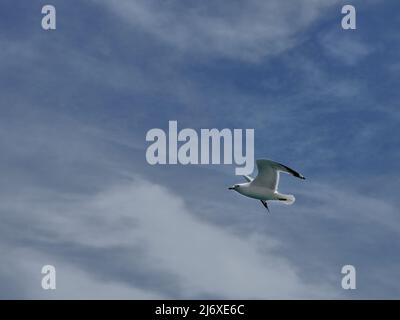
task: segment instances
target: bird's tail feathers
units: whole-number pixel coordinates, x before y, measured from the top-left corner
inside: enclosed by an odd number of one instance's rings
[[[282,196],[278,199],[283,203],[288,205],[292,205],[295,201],[295,197],[292,195],[280,195]]]

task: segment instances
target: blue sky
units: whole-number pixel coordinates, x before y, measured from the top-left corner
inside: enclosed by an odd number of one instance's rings
[[[398,3],[394,1],[352,1],[357,10],[357,30],[343,31],[340,26],[342,1],[259,1],[233,2],[99,0],[51,1],[57,10],[57,31],[45,32],[40,27],[42,1],[5,1],[0,3],[0,69],[0,146],[1,150],[0,211],[0,298],[400,298],[400,250],[399,185],[399,72]],[[296,202],[292,207],[271,205],[272,214],[267,216],[260,204],[228,191],[226,187],[242,178],[234,176],[234,166],[150,166],[145,162],[146,132],[155,127],[167,129],[169,120],[178,120],[178,128],[255,128],[255,157],[275,159],[292,167],[308,177],[305,182],[285,176],[281,180],[282,192],[296,194]],[[41,266],[52,263],[57,268],[57,290],[49,292],[40,289]],[[353,264],[357,270],[357,290],[341,290],[341,266]]]

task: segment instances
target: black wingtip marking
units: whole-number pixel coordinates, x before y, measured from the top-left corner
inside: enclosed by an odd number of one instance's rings
[[[287,165],[279,164],[288,170],[292,175],[301,179],[305,180],[305,177],[296,171],[286,166]]]
[[[258,163],[262,161],[266,161],[280,165],[282,167],[283,167],[290,173],[294,176],[304,180],[306,179],[305,177],[296,171],[285,165],[281,163],[268,159],[259,159],[255,162]]]

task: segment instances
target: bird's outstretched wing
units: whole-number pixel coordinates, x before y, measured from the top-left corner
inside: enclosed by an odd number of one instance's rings
[[[251,177],[247,175],[243,175],[244,179],[248,182],[252,182],[254,179]]]
[[[256,161],[257,166],[258,170],[258,176],[253,180],[252,184],[261,186],[269,188],[273,190],[277,189],[279,182],[279,172],[285,172],[302,179],[306,179],[301,174],[290,168],[286,166],[271,160],[261,159]]]

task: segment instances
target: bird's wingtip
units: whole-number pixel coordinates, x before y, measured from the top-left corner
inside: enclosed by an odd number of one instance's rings
[[[301,179],[305,180],[306,179],[302,174],[298,173],[295,175],[295,176]]]

